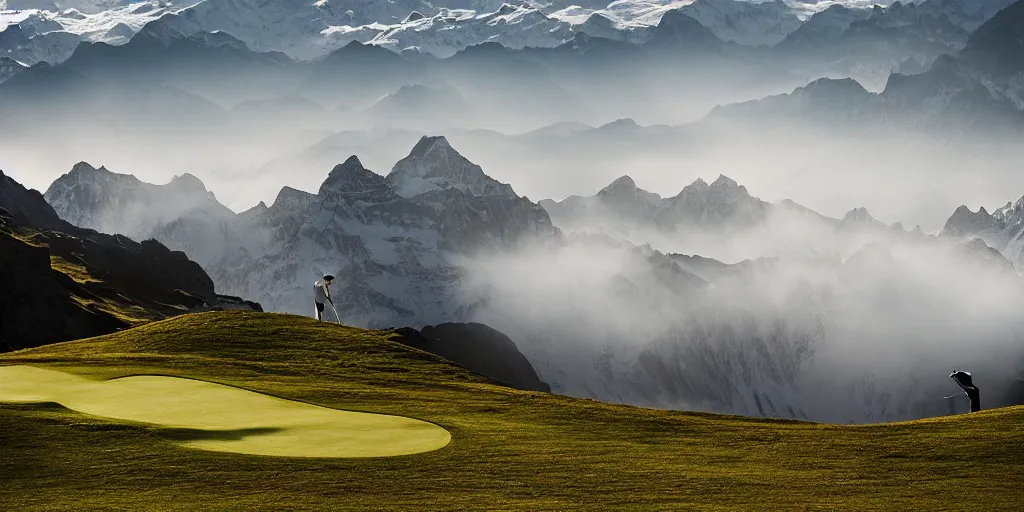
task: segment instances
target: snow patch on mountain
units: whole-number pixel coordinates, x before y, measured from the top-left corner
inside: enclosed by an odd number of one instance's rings
[[[0,11],[0,53],[33,64],[37,62],[59,63],[68,58],[80,42],[102,42],[114,45],[124,44],[145,25],[164,15],[192,5],[195,1],[178,2],[173,4],[165,1],[145,0],[137,2],[97,2],[87,4],[92,7],[84,11],[74,8],[47,10],[38,8],[34,9]]]
[[[302,0],[289,0],[269,3],[259,0],[207,0],[159,20],[162,30],[184,35],[221,30],[239,38],[256,51],[281,51],[295,58],[306,60],[320,57],[355,40],[367,42],[391,27],[411,18],[410,13],[417,12],[432,16],[440,11],[423,0],[402,0],[391,2],[382,2],[375,0],[341,0],[313,2]]]
[[[541,47],[554,47],[572,38],[573,30],[569,24],[547,16],[537,9],[504,3],[496,12],[480,13],[470,10],[454,10],[442,9],[434,16],[411,17],[396,25],[375,27],[381,32],[367,42],[399,51],[412,48],[444,58],[452,55],[465,47],[490,42],[497,42],[508,48]],[[351,27],[331,27],[324,31],[325,35],[339,34],[346,37],[352,31]]]
[[[781,0],[759,3],[740,2],[733,0],[696,0],[692,4],[682,7],[679,11],[692,17],[711,30],[721,39],[751,46],[771,46],[781,41],[787,36],[801,26],[802,22],[796,15],[792,8]]]

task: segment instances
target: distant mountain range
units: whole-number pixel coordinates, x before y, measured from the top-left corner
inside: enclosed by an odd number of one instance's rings
[[[599,1],[498,3],[489,0],[270,2],[206,0],[192,4],[81,0],[78,9],[26,10],[17,2],[4,3],[0,53],[0,158],[30,180],[71,169],[49,186],[43,199],[7,179],[2,239],[20,291],[45,280],[48,292],[27,302],[115,327],[132,323],[122,313],[153,301],[160,315],[217,306],[217,291],[257,300],[269,310],[311,315],[310,284],[327,271],[338,276],[337,307],[345,323],[379,328],[481,322],[500,332],[471,332],[513,355],[505,334],[530,362],[510,365],[523,387],[635,404],[842,422],[916,418],[945,412],[934,400],[949,382],[933,369],[965,363],[994,378],[987,387],[998,404],[1019,356],[1022,248],[1020,200],[992,212],[958,208],[938,236],[879,220],[856,204],[906,203],[939,218],[982,193],[957,190],[935,201],[931,164],[946,157],[1001,166],[1019,153],[1024,99],[1024,2],[943,0],[860,8],[863,2]],[[140,268],[185,268],[143,293],[128,286],[151,277]],[[792,191],[806,181],[827,197],[812,203]],[[867,184],[848,192],[840,168]],[[850,351],[871,356],[848,374]],[[138,178],[177,175],[162,186]],[[436,340],[411,337],[409,343],[438,347]],[[908,361],[903,346],[926,346]],[[136,21],[109,25],[122,14]],[[491,359],[495,373],[510,369]],[[40,245],[51,246],[48,266]]]
[[[884,90],[877,94],[868,92],[855,81],[848,79],[821,79],[789,94],[719,108],[710,114],[711,118],[745,119],[752,122],[777,122],[780,118],[806,121],[818,124],[873,129],[885,126],[929,130],[946,134],[985,137],[997,134],[1011,139],[1019,136],[1024,126],[1024,63],[1020,56],[1024,47],[1024,26],[1018,21],[1024,18],[1024,2],[1017,2],[999,13],[972,33],[961,52],[937,58],[927,71],[909,75],[894,74],[889,78]]]
[[[783,44],[788,49],[823,39],[833,43],[848,38],[864,41],[886,39],[888,44],[922,46],[922,41],[903,41],[908,37],[954,47],[968,34],[1012,1],[1008,0],[929,0],[920,4],[894,2],[888,7],[861,8],[862,3],[773,1],[709,0],[589,2],[587,6],[550,2],[484,0],[429,2],[414,0],[381,3],[373,1],[264,3],[246,1],[208,0],[172,2],[147,0],[140,2],[83,2],[83,9],[38,5],[27,8],[16,2],[7,2],[6,11],[0,9],[0,53],[28,65],[40,62],[58,63],[69,57],[79,43],[100,42],[122,45],[143,29],[170,37],[186,37],[201,33],[226,32],[259,52],[279,51],[301,60],[320,58],[353,41],[385,47],[397,51],[414,50],[445,58],[469,46],[495,41],[510,48],[559,46],[579,34],[634,43],[646,42],[666,13],[677,12],[693,18],[722,40],[752,46]]]
[[[501,91],[533,91],[532,112],[534,126],[578,117],[598,105],[636,111],[644,98],[666,93],[675,81],[696,92],[687,96],[695,111],[683,115],[694,118],[714,104],[726,104],[790,90],[819,77],[852,77],[871,90],[882,90],[893,72],[920,73],[931,68],[934,60],[967,47],[968,31],[927,2],[863,10],[834,5],[796,26],[781,2],[753,4],[731,0],[702,0],[662,13],[640,38],[566,30],[555,36],[551,29],[535,28],[554,38],[549,42],[514,44],[494,37],[458,38],[460,45],[444,53],[445,59],[428,58],[416,52],[382,54],[374,41],[346,40],[323,52],[323,60],[299,63],[280,51],[288,48],[257,42],[231,27],[179,25],[220,4],[220,0],[207,0],[180,12],[195,14],[165,16],[145,26],[126,43],[87,42],[67,50],[66,61],[55,67],[26,67],[39,59],[21,59],[10,44],[0,65],[0,106],[7,100],[9,109],[39,110],[25,94],[43,103],[65,102],[56,110],[83,110],[86,103],[109,102],[95,94],[116,97],[150,90],[148,102],[157,104],[170,87],[228,106],[241,100],[301,96],[332,109],[343,101],[349,108],[362,109],[405,86],[422,86],[436,89],[455,88],[472,103],[471,111],[492,104],[489,97]],[[739,31],[745,20],[763,20],[785,24],[763,32],[782,36],[773,47],[754,48],[731,42],[751,38],[723,36],[716,23]],[[513,22],[490,23],[496,18],[467,17],[467,21],[509,32],[519,25],[542,27],[524,20],[525,12],[548,16],[534,9],[504,5],[489,16],[505,16]],[[23,22],[0,32],[0,52],[5,40],[22,41],[32,35]],[[260,27],[249,18],[216,15],[241,27]],[[624,85],[646,89],[646,93],[624,98],[621,92]],[[975,44],[964,55],[986,51],[982,36],[975,36]],[[86,118],[118,111],[117,106],[104,105],[103,112],[82,113]],[[198,102],[181,110],[212,110]],[[303,11],[322,7],[308,6],[290,13],[300,18]],[[979,16],[997,12],[994,6],[974,13]],[[644,76],[639,83],[625,84],[629,76]],[[474,72],[486,60],[488,74]],[[408,30],[423,38],[427,30]],[[1012,74],[1003,80],[1015,88]]]
[[[159,241],[185,251],[209,272],[219,289],[255,298],[272,310],[311,314],[309,285],[324,271],[337,275],[336,305],[345,323],[373,327],[481,321],[509,335],[555,392],[633,403],[794,417],[893,418],[916,414],[915,395],[891,410],[865,404],[865,413],[826,412],[798,390],[808,350],[827,341],[831,327],[814,326],[828,318],[827,312],[809,313],[805,320],[782,319],[749,301],[735,302],[728,311],[715,305],[720,293],[739,285],[750,297],[793,272],[823,272],[840,280],[839,294],[855,301],[861,287],[881,271],[901,282],[914,274],[904,251],[923,251],[985,284],[994,279],[1009,286],[1018,278],[1013,265],[983,242],[969,240],[971,227],[938,238],[876,221],[863,209],[854,209],[842,219],[830,219],[789,201],[771,204],[751,196],[742,186],[724,176],[709,184],[699,180],[667,200],[638,188],[628,176],[618,179],[594,196],[536,203],[517,195],[511,186],[492,179],[440,137],[423,137],[386,177],[367,170],[354,155],[332,169],[315,195],[285,187],[271,206],[261,204],[238,215],[224,209],[196,178],[184,175],[160,187],[82,164],[53,183],[44,196],[66,220]],[[646,333],[631,348],[612,354],[602,352],[602,346],[565,345],[579,325],[597,310],[582,297],[606,294],[647,312],[631,321],[671,323],[666,332]],[[698,233],[725,241],[771,233],[787,250],[761,247],[777,254],[728,263],[698,256],[664,253],[645,245],[644,233],[689,239]],[[550,274],[551,288],[542,283],[523,283],[524,289],[571,295],[538,296],[523,304],[515,283],[547,268],[588,277],[578,282],[570,275]],[[790,334],[768,340],[725,326],[741,318],[786,330]],[[580,251],[616,264],[608,268],[563,268],[558,258]],[[740,357],[748,371],[735,375],[722,370],[723,361],[737,362]],[[720,342],[720,336],[735,336],[733,344]],[[699,317],[706,306],[718,313]],[[577,284],[562,289],[561,279]]]
[[[443,254],[471,254],[490,247],[509,245],[528,235],[558,236],[544,209],[515,195],[510,186],[496,182],[453,149],[444,138],[423,138],[385,179],[365,169],[355,156],[334,168],[315,195],[285,187],[271,207],[262,204],[238,215],[219,205],[197,180],[185,175],[161,187],[144,184],[132,177],[81,165],[53,183],[45,194],[67,220],[83,225],[145,238],[156,238],[188,251],[226,287],[262,298],[271,309],[305,314],[309,308],[308,287],[320,273],[333,272],[346,282],[346,297],[336,305],[350,324],[380,326],[446,322],[459,317],[451,308],[467,307],[452,298],[458,273],[454,261]],[[333,262],[339,254],[347,254],[353,264],[346,269],[337,268]]]

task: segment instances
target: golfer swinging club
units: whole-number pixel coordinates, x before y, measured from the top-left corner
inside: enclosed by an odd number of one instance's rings
[[[316,319],[323,322],[323,314],[325,307],[325,303],[330,303],[338,321],[340,324],[340,318],[339,318],[331,296],[329,287],[334,278],[332,274],[324,274],[322,278],[314,283],[314,299],[316,311]]]
[[[958,386],[962,388],[969,399],[971,408],[971,412],[977,412],[981,410],[980,403],[980,391],[973,383],[972,377],[970,373],[962,370],[955,370],[950,376]],[[954,395],[946,398],[951,398],[959,395]]]

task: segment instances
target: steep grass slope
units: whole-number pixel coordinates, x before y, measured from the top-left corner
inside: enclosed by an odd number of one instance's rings
[[[108,421],[72,412],[55,404],[27,405],[0,404],[0,501],[6,510],[404,510],[668,510],[1018,510],[1024,494],[1024,407],[898,424],[840,426],[655,410],[599,403],[498,386],[452,363],[387,340],[392,334],[318,323],[296,316],[235,312],[186,315],[110,335],[0,355],[0,364],[30,364],[98,379],[135,374],[155,374],[198,378],[328,407],[408,416],[436,423],[452,433],[452,442],[440,450],[408,456],[368,459],[307,459],[240,455],[189,449],[176,441],[200,439],[210,433]]]

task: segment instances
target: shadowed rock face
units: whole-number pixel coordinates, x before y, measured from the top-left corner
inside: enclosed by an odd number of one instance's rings
[[[128,326],[127,322],[80,307],[72,301],[72,291],[78,288],[72,278],[51,269],[49,249],[24,243],[5,232],[10,219],[0,219],[0,280],[5,284],[0,292],[0,351],[8,351],[78,338],[95,336],[112,332]]]
[[[140,321],[161,319],[189,312],[216,309],[263,309],[257,304],[216,294],[210,277],[183,253],[170,250],[155,240],[137,242],[120,235],[107,235],[73,226],[61,220],[39,192],[27,189],[0,172],[0,283],[0,352],[110,333]]]
[[[394,331],[399,335],[394,341],[449,359],[489,378],[511,387],[524,390],[550,392],[550,386],[540,380],[535,370],[511,339],[502,333],[486,325],[478,323],[446,323],[433,326],[426,326],[420,332],[410,328],[401,328]]]

